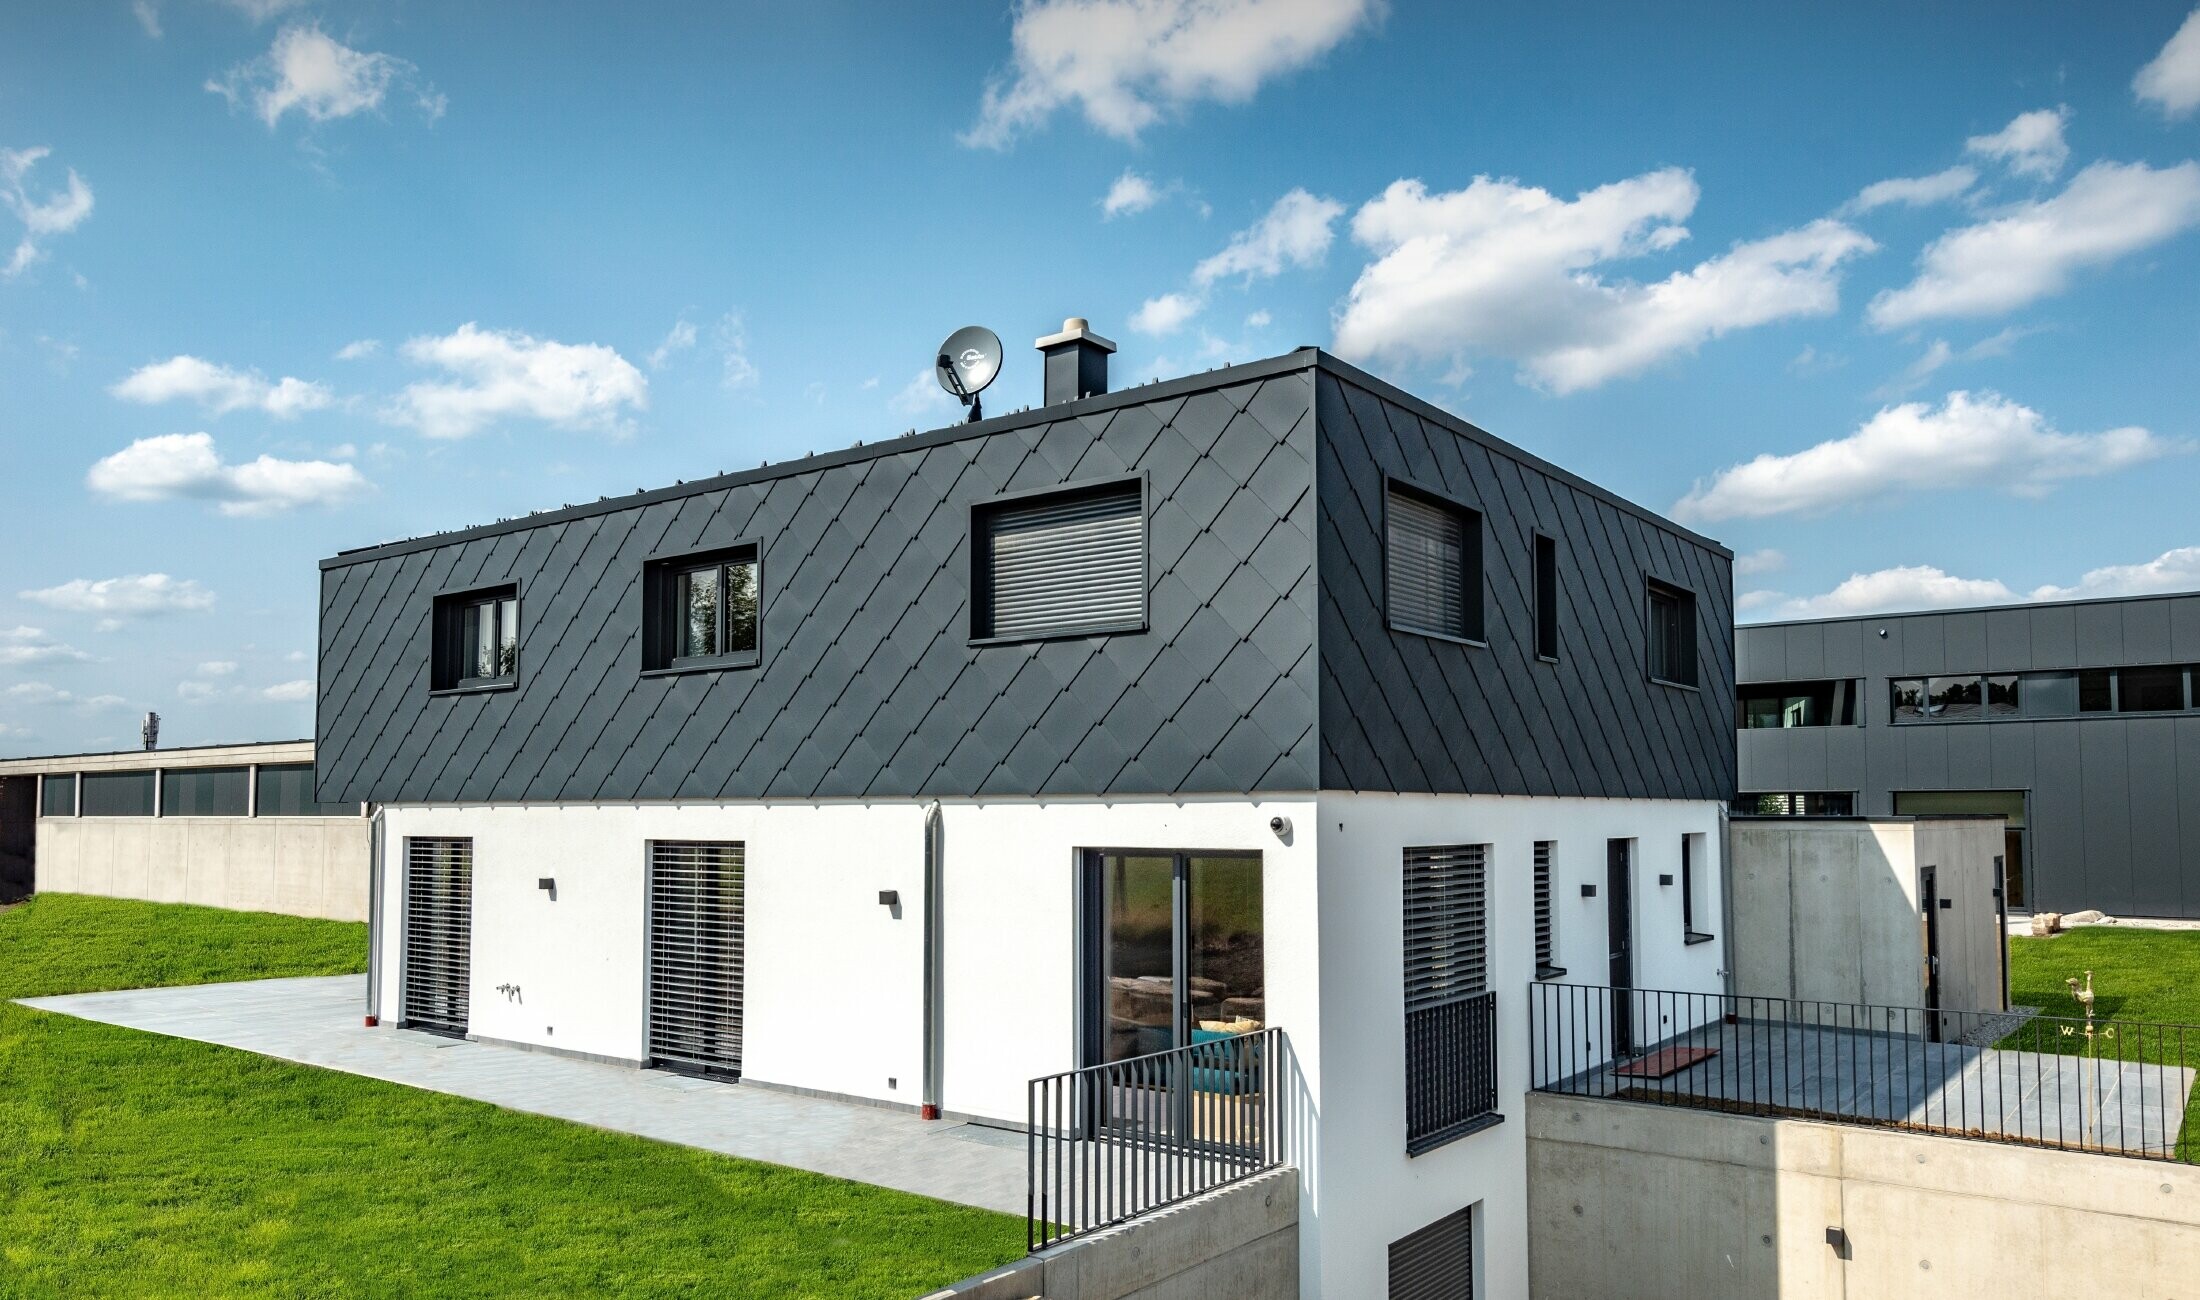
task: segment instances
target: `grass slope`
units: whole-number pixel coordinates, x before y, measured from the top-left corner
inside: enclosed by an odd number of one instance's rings
[[[2093,971],[2096,1019],[2168,1026],[2192,1026],[2186,1031],[2126,1030],[2115,1048],[2103,1050],[2101,1055],[2163,1062],[2200,1070],[2200,932],[2151,930],[2094,926],[2075,929],[2051,938],[2016,937],[2009,941],[2012,1004],[2042,1007],[2044,1015],[2082,1019],[2083,1013],[2063,981]],[[2081,1054],[2086,1050],[2083,1037],[2052,1036],[2021,1030],[2002,1043],[2027,1049]],[[2178,1146],[2179,1159],[2200,1164],[2200,1088],[2193,1090]]]
[[[768,1297],[908,1297],[1014,1258],[1023,1246],[1019,1219],[816,1175],[679,1148],[339,1073],[0,1004],[0,1296],[642,1295]],[[0,998],[230,979],[338,973],[364,968],[364,926],[46,894],[0,917]]]

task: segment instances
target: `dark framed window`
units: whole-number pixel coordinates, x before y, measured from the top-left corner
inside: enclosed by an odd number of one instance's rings
[[[2073,716],[2079,711],[2079,694],[2078,675],[2074,672],[2023,673],[2020,680],[2021,689],[2017,702],[2021,707],[2021,715],[2028,718]]]
[[[2021,677],[2016,674],[1995,674],[1985,677],[1984,714],[1993,718],[2021,716]]]
[[[1555,841],[1536,841],[1533,850],[1534,932],[1536,979],[1543,980],[1558,978],[1567,972],[1556,964],[1556,925],[1554,905],[1555,889]]]
[[[645,631],[643,643],[645,671],[667,671],[751,667],[760,662],[760,579],[759,546],[752,542],[727,548],[653,560],[645,566]]]
[[[81,815],[89,817],[117,816],[150,817],[156,815],[155,772],[147,771],[89,772],[83,774],[81,789]]]
[[[1538,532],[1534,537],[1534,560],[1536,653],[1539,657],[1554,661],[1559,658],[1558,559],[1556,538]]]
[[[2115,707],[2115,673],[2110,669],[2091,669],[2078,672],[2078,705],[2080,713],[2112,712]]]
[[[1924,679],[1897,679],[1891,682],[1891,704],[1892,720],[1896,723],[1907,723],[1925,720],[1926,685]]]
[[[1740,729],[1797,728],[1856,725],[1858,682],[1854,679],[1824,680],[1740,685],[1736,688]]]
[[[1694,688],[1698,683],[1695,605],[1695,595],[1685,589],[1651,579],[1647,584],[1648,674],[1656,682]]]
[[[995,643],[1140,632],[1147,628],[1147,518],[1145,477],[1137,475],[1100,482],[996,497],[972,505],[972,642]]]
[[[1486,897],[1487,845],[1448,845],[1404,849],[1403,911],[1407,1154],[1417,1155],[1496,1123],[1497,1054],[1495,996],[1487,986]]]
[[[1974,675],[1928,678],[1926,701],[1926,715],[1937,721],[1963,721],[1974,720],[1982,716],[1982,679]]]
[[[256,815],[262,817],[319,816],[359,816],[361,807],[355,803],[325,803],[316,801],[315,767],[311,763],[262,765],[258,768],[255,804]]]
[[[1482,518],[1479,512],[1392,479],[1387,488],[1385,515],[1385,595],[1387,624],[1396,630],[1476,643],[1484,641],[1482,554]]]
[[[169,769],[164,771],[161,782],[161,816],[244,817],[249,811],[249,769],[241,767]]]
[[[1697,862],[1704,851],[1705,835],[1692,833],[1682,835],[1680,884],[1681,888],[1685,944],[1695,944],[1709,941],[1716,936],[1699,930],[1696,897]]]
[[[1732,811],[1737,815],[1776,816],[1855,816],[1855,792],[1808,792],[1746,793],[1736,794],[1730,805]]]
[[[459,691],[506,688],[516,685],[521,631],[517,586],[506,585],[467,592],[450,593],[437,597],[434,609],[432,690]]]
[[[66,817],[75,816],[77,811],[77,779],[75,774],[51,774],[42,776],[40,811],[43,817]]]
[[[2127,713],[2177,711],[2185,708],[2185,671],[2180,667],[2128,667],[2117,670],[2117,711]]]

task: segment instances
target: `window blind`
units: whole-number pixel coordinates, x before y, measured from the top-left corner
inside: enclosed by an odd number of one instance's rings
[[[1390,623],[1407,629],[1467,639],[1479,639],[1481,632],[1479,575],[1474,566],[1479,550],[1478,522],[1466,513],[1393,486],[1389,491],[1387,517],[1386,601]]]
[[[1141,485],[1134,481],[1100,490],[1061,495],[986,510],[979,520],[978,623],[974,633],[982,637],[1025,638],[1134,627],[1143,623],[1145,607],[1145,530]]]

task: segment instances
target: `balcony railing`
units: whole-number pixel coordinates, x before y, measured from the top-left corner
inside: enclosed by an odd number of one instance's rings
[[[1277,1100],[1282,1051],[1281,1031],[1271,1028],[1244,1034],[1214,1036],[1183,1047],[1035,1079],[1028,1086],[1029,1126],[1027,1245],[1033,1251],[1130,1219],[1276,1167],[1282,1158]]]
[[[2109,1019],[2073,1018],[1543,983],[1531,986],[1531,1088],[1536,1091],[1644,1102],[1738,1114],[1862,1124],[2047,1147],[2188,1162],[2200,1160],[2200,1111],[2192,1097],[2200,1053],[2200,1027]]]
[[[1476,996],[1406,1011],[1406,1072],[1407,1154],[1418,1155],[1497,1122],[1497,1048],[1495,992],[1487,992]]]

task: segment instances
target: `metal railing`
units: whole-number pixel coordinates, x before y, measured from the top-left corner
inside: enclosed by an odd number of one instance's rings
[[[1542,983],[1530,986],[1531,1090],[1663,1104],[1728,1113],[1853,1123],[2032,1145],[2167,1160],[2200,1161],[2200,1115],[2192,1097],[2200,1060],[2200,1026],[1713,994]]]
[[[1493,1119],[1497,1102],[1496,993],[1487,993],[1436,1005],[1406,1010],[1406,1075],[1407,1153],[1415,1156],[1477,1129]]]
[[[1271,1028],[1238,1035],[1218,1035],[1178,1048],[1035,1079],[1029,1083],[1027,1247],[1034,1251],[1153,1211],[1278,1166],[1281,1140],[1277,1102],[1282,1049],[1281,1031]]]

